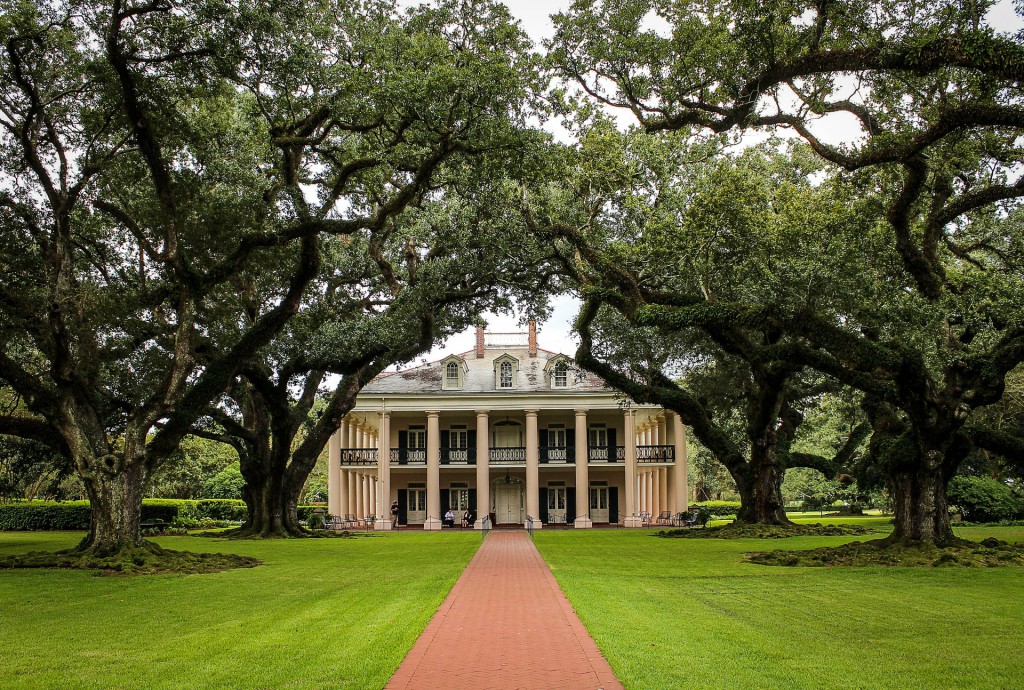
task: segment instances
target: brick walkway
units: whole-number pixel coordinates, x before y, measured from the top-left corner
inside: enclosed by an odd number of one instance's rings
[[[387,689],[478,690],[492,688],[500,690],[613,689],[623,688],[571,607],[526,532],[491,532],[388,684]]]

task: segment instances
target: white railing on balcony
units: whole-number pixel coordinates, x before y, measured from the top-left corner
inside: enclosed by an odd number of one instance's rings
[[[526,348],[529,344],[529,333],[485,333],[485,348]]]

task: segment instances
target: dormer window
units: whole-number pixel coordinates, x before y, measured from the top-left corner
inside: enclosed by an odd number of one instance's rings
[[[518,371],[518,361],[510,355],[505,354],[495,360],[494,364],[495,382],[496,389],[502,389],[507,390],[516,388],[516,384]]]
[[[564,360],[560,360],[554,365],[552,380],[552,387],[557,388],[567,388],[568,384],[568,368],[567,364]]]
[[[563,355],[557,355],[548,361],[545,367],[545,372],[551,389],[567,389],[571,387],[571,381],[569,376],[569,372],[571,360]]]
[[[459,390],[463,388],[465,371],[465,362],[456,356],[451,356],[442,361],[441,365],[442,383],[442,390]]]

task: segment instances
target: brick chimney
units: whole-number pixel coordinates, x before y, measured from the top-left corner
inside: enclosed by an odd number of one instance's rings
[[[476,328],[476,358],[485,358],[485,327],[479,324]]]
[[[533,358],[537,356],[538,349],[537,344],[536,321],[530,318],[528,328],[528,338],[529,357]]]

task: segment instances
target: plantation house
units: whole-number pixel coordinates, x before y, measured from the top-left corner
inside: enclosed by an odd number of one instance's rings
[[[469,509],[479,530],[488,514],[492,525],[524,524],[532,517],[534,526],[561,524],[584,528],[603,524],[642,525],[642,515],[686,511],[688,493],[684,427],[678,417],[658,407],[639,405],[620,406],[621,398],[598,378],[575,367],[570,357],[538,348],[532,321],[528,333],[497,334],[478,328],[475,350],[402,371],[383,373],[366,386],[330,443],[329,513],[365,520],[374,515],[376,529],[391,529],[391,502],[398,501],[397,525],[439,529],[449,508],[460,518]]]

